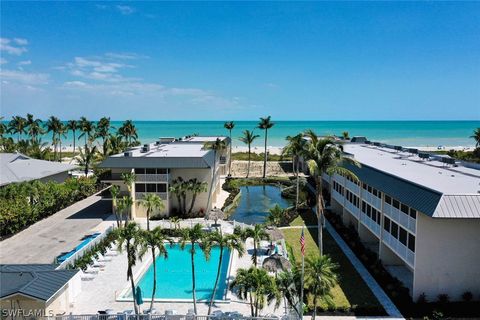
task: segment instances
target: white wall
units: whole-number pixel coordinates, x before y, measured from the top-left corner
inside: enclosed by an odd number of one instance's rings
[[[480,219],[447,219],[431,218],[422,214],[418,214],[417,222],[416,253],[413,298],[415,299],[424,292],[429,300],[435,300],[439,294],[448,294],[451,300],[459,300],[464,291],[471,291],[478,300],[480,293]]]

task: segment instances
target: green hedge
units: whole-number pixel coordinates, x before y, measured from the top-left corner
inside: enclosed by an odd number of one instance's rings
[[[69,179],[62,183],[36,181],[11,184],[0,189],[0,238],[12,235],[18,232],[40,220],[51,215],[64,208],[97,192],[100,188],[96,178],[88,178],[83,177],[76,179]]]

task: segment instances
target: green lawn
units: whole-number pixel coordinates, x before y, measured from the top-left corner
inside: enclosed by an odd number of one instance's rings
[[[323,234],[324,253],[330,256],[339,266],[338,270],[340,279],[339,283],[332,291],[334,303],[337,309],[350,308],[354,306],[361,307],[382,307],[379,303],[368,287],[343,253],[329,233],[326,230]],[[301,256],[299,240],[301,233],[301,228],[296,229],[286,229],[282,230],[284,234],[287,245],[292,247],[297,262],[301,263]],[[317,232],[316,228],[305,229],[306,251],[306,256],[318,254],[317,237]],[[308,225],[316,225],[316,217],[312,214],[307,217],[298,217],[290,224],[293,226],[299,226],[304,225],[304,219],[308,221]],[[313,305],[313,299],[309,297],[309,305]],[[326,303],[321,302],[322,309],[327,307]]]

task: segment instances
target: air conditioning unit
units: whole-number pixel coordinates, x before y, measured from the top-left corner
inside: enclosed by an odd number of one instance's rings
[[[124,152],[124,157],[132,157],[133,156],[133,152],[131,151],[126,151],[128,152]]]

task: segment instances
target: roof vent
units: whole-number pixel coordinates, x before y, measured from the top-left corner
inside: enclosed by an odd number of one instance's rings
[[[124,157],[132,157],[133,156],[133,152],[131,151],[126,151],[128,152],[124,152]]]
[[[150,151],[150,146],[149,144],[145,144],[141,149],[141,152],[144,153]]]

